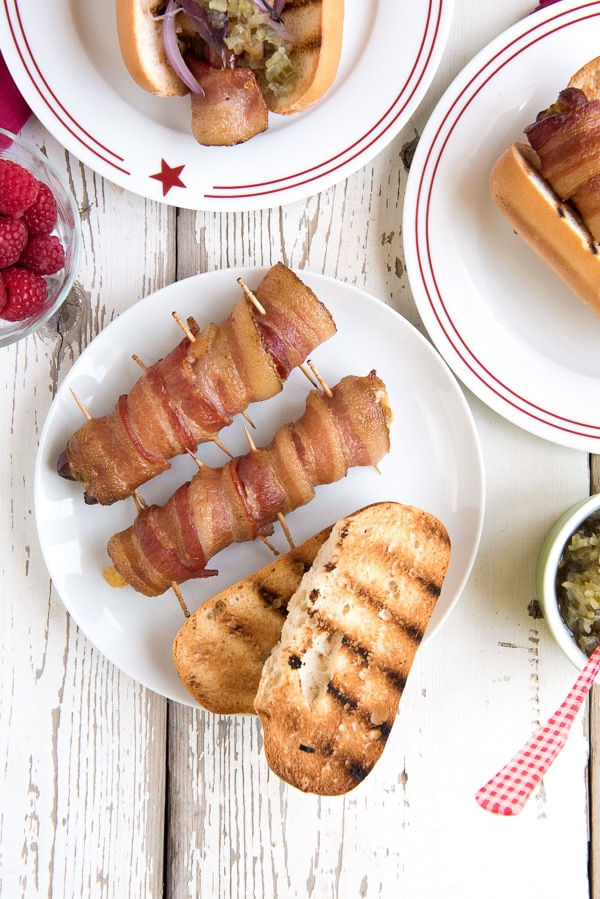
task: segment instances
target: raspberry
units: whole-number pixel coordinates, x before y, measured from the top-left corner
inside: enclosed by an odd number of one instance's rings
[[[17,262],[28,241],[28,235],[27,228],[20,219],[9,216],[0,216],[0,269],[12,265]]]
[[[30,172],[20,165],[8,159],[0,159],[0,214],[20,216],[36,199],[39,189],[39,183]]]
[[[20,257],[19,264],[29,270],[41,275],[48,275],[56,273],[64,267],[65,259],[65,252],[59,237],[52,235],[37,235],[30,238]]]
[[[30,316],[42,306],[47,297],[48,289],[44,278],[37,274],[17,266],[13,266],[0,271],[0,276],[6,289],[7,301],[0,314],[3,319],[10,321],[20,321]]]
[[[7,296],[6,289],[3,281],[0,276],[0,315],[7,302],[8,297]]]
[[[32,205],[27,208],[23,214],[23,220],[31,235],[50,234],[57,222],[57,205],[53,194],[49,187],[43,182],[39,182],[39,188],[37,196]]]

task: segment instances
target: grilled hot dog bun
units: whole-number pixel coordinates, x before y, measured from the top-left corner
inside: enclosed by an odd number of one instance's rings
[[[505,151],[491,171],[490,187],[493,198],[503,215],[508,219],[517,235],[531,247],[537,254],[596,314],[600,315],[600,249],[575,209],[559,198],[541,174],[537,154],[525,143],[514,143]]]
[[[514,142],[503,154],[493,167],[490,177],[490,190],[494,201],[513,229],[589,308],[600,315],[600,57],[589,62],[576,73],[551,107],[538,114],[536,121],[524,129],[530,143]]]

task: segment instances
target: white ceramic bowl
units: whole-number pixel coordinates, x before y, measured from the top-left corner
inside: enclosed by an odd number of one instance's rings
[[[589,516],[600,510],[600,494],[595,494],[575,504],[564,512],[549,531],[543,543],[538,557],[536,569],[536,585],[537,597],[546,622],[554,638],[565,654],[577,668],[581,669],[587,660],[587,656],[578,646],[571,632],[564,623],[559,610],[556,583],[558,566],[564,549],[571,536]]]
[[[0,319],[0,348],[15,342],[30,334],[57,312],[69,293],[77,272],[81,247],[81,229],[79,213],[74,197],[65,182],[49,161],[37,148],[10,132],[0,129],[0,158],[10,159],[26,168],[39,180],[48,185],[56,199],[58,212],[58,221],[53,233],[58,236],[65,250],[65,266],[61,271],[45,278],[48,284],[48,296],[42,307],[24,321],[12,322]]]

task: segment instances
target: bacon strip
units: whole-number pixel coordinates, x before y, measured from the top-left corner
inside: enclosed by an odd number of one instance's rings
[[[187,322],[195,339],[184,338],[170,353],[147,369],[126,396],[120,397],[114,409],[106,416],[87,421],[71,438],[57,465],[59,475],[82,481],[87,499],[107,505],[131,495],[140,485],[170,467],[168,460],[211,440],[252,402],[267,399],[280,391],[291,370],[302,363],[318,345],[332,336],[336,329],[331,315],[310,289],[287,267],[280,263],[270,269],[255,292],[266,314],[261,314],[242,296],[230,314],[220,325],[212,324],[202,332],[192,318]]]
[[[252,540],[260,534],[270,533],[279,513],[285,514],[309,502],[313,497],[316,486],[341,480],[352,466],[374,466],[389,450],[389,426],[391,418],[384,384],[373,371],[364,377],[347,376],[334,388],[331,398],[315,390],[308,395],[304,414],[298,421],[280,426],[269,444],[230,461],[220,469],[204,467],[161,507],[154,505],[140,512],[132,526],[112,537],[108,544],[108,553],[117,572],[137,591],[150,596],[158,595],[169,589],[172,583],[209,575],[205,565],[211,557],[232,543]]]
[[[524,129],[530,144],[540,157],[543,175],[561,199],[568,200],[579,187],[600,172],[600,100],[588,101],[581,90],[572,88],[561,92],[555,105],[539,115],[536,122]]]
[[[596,242],[600,241],[600,100],[588,100],[584,92],[577,88],[568,88],[561,91],[554,105],[539,113],[535,121],[524,130],[533,150],[538,154],[542,173],[557,195],[564,201],[568,201],[574,206]]]
[[[268,129],[268,109],[254,72],[246,68],[214,68],[191,54],[186,54],[186,63],[203,89],[203,95],[191,93],[191,124],[192,134],[199,143],[208,146],[231,146],[245,141]]]

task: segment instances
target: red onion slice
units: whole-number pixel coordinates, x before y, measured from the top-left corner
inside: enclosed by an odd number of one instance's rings
[[[178,76],[193,93],[204,96],[205,92],[184,61],[178,42],[175,25],[175,13],[181,8],[176,0],[169,0],[162,21],[162,35],[166,54],[170,64]]]
[[[204,41],[216,50],[221,51],[225,48],[224,39],[227,33],[228,21],[227,15],[223,13],[211,12],[194,0],[179,0],[179,4],[186,14]]]

